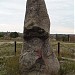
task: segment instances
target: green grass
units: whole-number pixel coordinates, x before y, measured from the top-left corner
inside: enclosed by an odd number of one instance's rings
[[[75,43],[70,43],[66,42],[68,43],[64,42],[60,42],[60,56],[63,57],[75,58]],[[56,41],[52,41],[51,43],[52,47],[56,54],[57,56],[58,54],[58,44],[59,40],[58,42]]]
[[[7,73],[5,74],[10,75],[19,75],[19,56],[15,56],[10,58],[9,57],[6,61],[6,63],[5,67],[7,71]]]
[[[0,56],[9,56],[14,54],[14,46],[15,45],[6,43],[1,45],[0,46]]]
[[[61,63],[60,74],[61,75],[70,75],[68,74],[73,75],[75,74],[75,62],[71,61],[63,61],[65,62]]]
[[[10,44],[11,43],[6,43],[1,45],[0,46],[0,75],[19,75],[19,58],[20,52],[22,48],[22,44],[17,44],[16,50],[17,48],[16,57],[15,54],[14,47],[14,43]]]
[[[20,75],[19,72],[19,56],[14,56],[12,57],[0,59],[0,64],[5,65],[3,66],[2,67],[2,68],[0,72],[0,75]],[[64,61],[62,59],[60,60],[64,62],[59,63],[61,64],[60,75],[70,75],[68,74],[73,75],[75,74],[75,62],[71,61],[64,60]],[[1,61],[2,61],[2,62],[1,63]]]
[[[0,71],[0,75],[19,75],[19,56],[12,56],[14,57],[2,58],[0,60],[0,67],[1,65]]]
[[[0,56],[10,56],[15,54],[14,46],[14,42],[13,44],[7,43],[0,45]],[[20,52],[22,48],[22,44],[17,44],[17,48],[16,46],[17,50],[17,54],[20,54]]]
[[[22,48],[22,43],[18,44],[20,43],[17,43],[17,52],[15,57],[14,47],[14,43],[10,44],[9,43],[5,43],[1,45],[0,46],[0,75],[20,75],[19,72],[19,60],[20,52]],[[62,60],[60,56],[60,61],[64,61],[61,63],[59,64],[61,64],[60,75],[74,75],[75,73],[75,62],[66,60]],[[67,43],[61,42],[61,51],[60,55],[64,57],[66,57],[75,58],[74,54],[73,56],[74,52],[71,50],[69,49],[74,48],[75,50],[75,44],[73,43]],[[57,55],[57,41],[56,43],[55,41],[51,43],[53,48]],[[7,56],[9,57],[6,57]]]

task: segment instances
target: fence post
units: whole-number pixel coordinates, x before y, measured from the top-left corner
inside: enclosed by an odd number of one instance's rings
[[[15,56],[16,54],[16,41],[14,43],[15,45],[15,49],[14,47],[15,51]]]
[[[70,36],[68,34],[68,42],[70,42]]]
[[[58,57],[60,57],[60,42],[58,42]]]

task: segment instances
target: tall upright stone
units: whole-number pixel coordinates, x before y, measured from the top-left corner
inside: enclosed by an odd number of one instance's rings
[[[54,52],[53,51],[50,45],[49,33],[50,29],[50,24],[49,15],[48,17],[46,6],[44,0],[27,0],[26,12],[24,24],[24,31],[23,35],[24,33],[23,37],[24,41],[23,42],[23,49],[21,51],[20,63],[21,75],[35,75],[37,74],[40,75],[38,74],[43,75],[58,75],[59,67],[60,69],[59,63]]]

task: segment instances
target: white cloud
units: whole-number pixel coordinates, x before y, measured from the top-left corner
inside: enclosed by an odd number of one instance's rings
[[[74,15],[74,35],[75,33],[75,13]],[[75,12],[75,0],[74,1],[74,14]]]
[[[45,0],[47,6],[49,17],[50,15],[51,23],[51,33],[73,33],[74,24],[73,19],[73,13],[74,15],[73,8],[73,0]],[[23,31],[24,19],[25,14],[26,0],[0,0],[0,31],[18,31],[22,32]]]
[[[59,31],[59,34],[63,34],[61,33],[66,34],[74,34],[74,29],[72,28],[60,26],[58,27],[51,28],[51,33],[53,33],[57,34]]]
[[[8,24],[9,25],[5,24],[0,24],[0,32],[4,32],[2,31],[7,32],[7,31],[12,32],[16,31],[19,32],[23,32],[23,25],[13,24],[14,25]]]
[[[0,16],[5,15],[12,15],[12,13],[8,11],[6,12],[5,10],[1,10],[0,12]]]
[[[69,0],[64,1],[66,0],[46,0],[47,7],[50,18],[51,22],[51,33],[74,33],[74,7],[73,2],[75,1],[71,0],[73,1]]]

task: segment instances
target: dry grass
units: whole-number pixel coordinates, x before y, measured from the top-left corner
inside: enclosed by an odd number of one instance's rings
[[[1,45],[0,46],[0,75],[19,75],[19,58],[20,52],[22,48],[22,43],[18,44],[17,45],[17,52],[15,57],[14,48],[14,43],[10,44],[11,43],[6,43]],[[64,60],[61,59],[59,60],[64,62],[60,63],[61,64],[60,75],[74,75],[75,73],[75,62]],[[75,48],[75,44],[71,43],[67,43],[61,42],[62,45],[61,46],[61,56],[67,57],[74,58],[73,54],[75,53],[71,51],[73,50],[67,50],[70,48]],[[54,46],[52,46],[57,55],[57,42],[53,41],[55,42],[52,42],[52,45]],[[63,44],[65,46],[62,47]],[[7,56],[9,57],[6,57]]]

